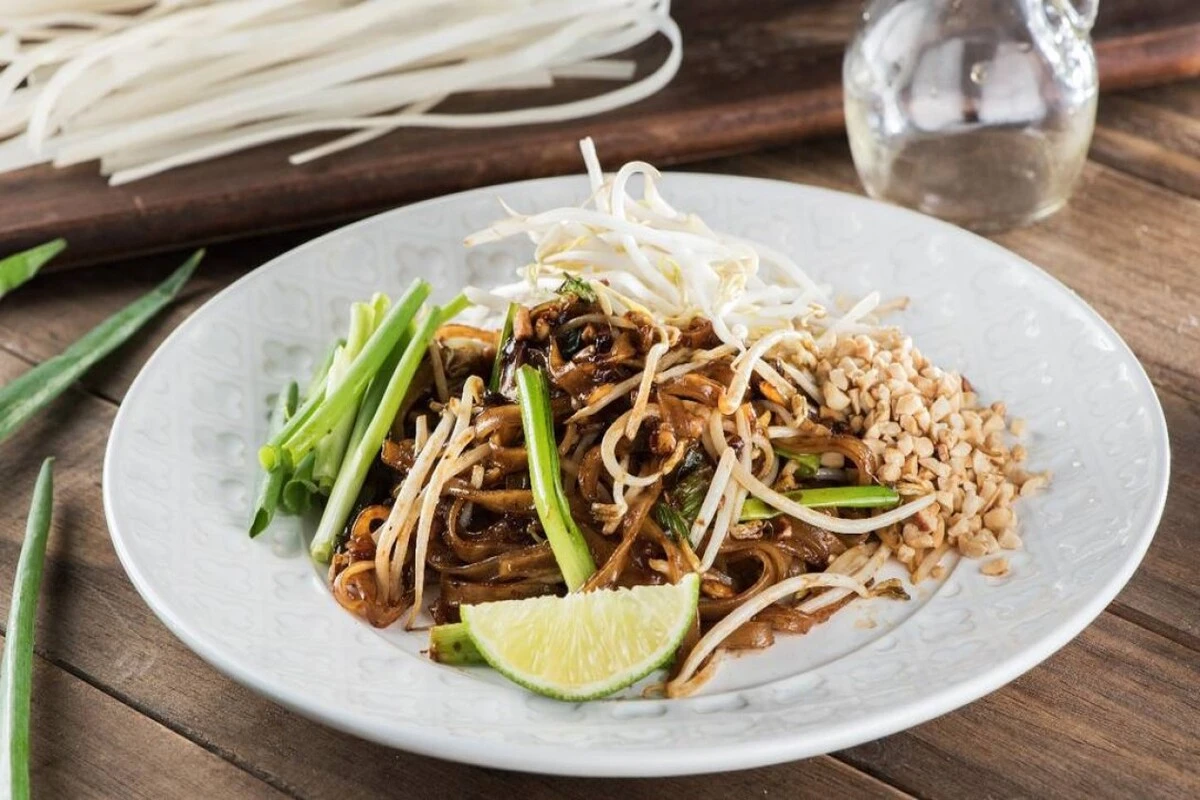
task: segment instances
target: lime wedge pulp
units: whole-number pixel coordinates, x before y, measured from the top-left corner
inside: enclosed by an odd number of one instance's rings
[[[462,606],[461,616],[476,647],[491,666],[511,680],[532,691],[561,700],[577,701],[599,698],[628,687],[671,659],[692,623],[697,610],[699,579],[693,572],[677,584],[578,592],[562,597],[551,596]]]

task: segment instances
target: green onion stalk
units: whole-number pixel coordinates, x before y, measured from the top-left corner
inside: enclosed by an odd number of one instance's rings
[[[30,757],[29,733],[33,659],[34,629],[38,598],[53,507],[53,459],[45,459],[35,485],[32,502],[18,560],[2,658],[0,658],[0,719],[4,720],[0,734],[3,738],[2,766],[4,774],[0,781],[0,786],[8,788],[4,796],[16,800],[28,800],[30,793],[29,761]]]
[[[504,350],[513,334],[514,321],[520,307],[517,303],[510,303],[498,340],[492,370],[488,384],[488,390],[498,393],[501,389],[503,367],[503,356]]]
[[[67,247],[66,240],[60,238],[19,253],[0,259],[0,298],[33,278],[43,266],[59,253]]]
[[[249,534],[251,538],[255,537],[268,527],[279,505],[286,478],[283,469],[264,473],[261,477],[253,514],[249,528]],[[299,398],[299,389],[296,382],[292,380],[279,394],[269,420],[269,430],[272,435],[282,429],[288,417],[295,412]]]
[[[783,494],[787,497],[802,506],[816,508],[884,508],[897,505],[900,501],[899,496],[891,487],[872,485],[805,489],[794,490]],[[744,502],[739,518],[742,522],[774,518],[783,513],[757,498],[750,498]]]
[[[466,624],[461,622],[434,626],[430,631],[430,641],[429,656],[434,660],[444,664],[461,666],[487,663],[470,637]]]
[[[345,344],[336,351],[326,379],[326,393],[331,396],[342,383],[352,361],[362,350],[387,308],[387,298],[377,294],[371,303],[354,303],[351,308],[351,319]],[[345,414],[335,425],[332,431],[316,445],[312,479],[321,492],[327,493],[331,490],[350,440],[355,418],[355,414]],[[382,309],[377,317],[377,308]]]
[[[340,420],[348,416],[352,418],[369,383],[402,335],[430,292],[429,283],[417,278],[400,300],[388,312],[348,367],[342,381],[334,391],[319,390],[308,398],[284,428],[259,450],[259,459],[264,469],[273,470],[285,464],[296,464],[332,430]]]
[[[550,401],[549,385],[544,373],[527,364],[517,370],[518,401],[528,456],[530,483],[538,516],[569,591],[577,591],[597,569],[581,532],[571,516],[568,502],[563,488]]]
[[[152,318],[175,298],[194,271],[205,252],[200,249],[164,281],[152,290],[102,322],[58,355],[45,361],[26,372],[0,389],[0,442],[4,441],[33,416],[84,374],[89,368],[126,342]]]
[[[376,459],[417,370],[425,357],[437,328],[461,312],[469,303],[461,294],[444,307],[435,307],[417,326],[391,373],[380,372],[374,379],[383,389],[368,388],[363,409],[369,404],[376,405],[369,422],[359,430],[357,423],[352,433],[352,444],[339,471],[310,548],[310,554],[314,560],[324,563],[330,560],[338,538],[344,529],[372,464]],[[373,399],[378,394],[378,403]]]
[[[821,465],[821,458],[820,454],[798,451],[781,444],[775,443],[773,449],[777,455],[797,463],[798,467],[797,472],[803,477],[811,477],[816,475]]]

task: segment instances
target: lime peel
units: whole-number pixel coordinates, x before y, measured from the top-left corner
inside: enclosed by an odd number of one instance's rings
[[[632,685],[671,660],[696,617],[699,592],[699,577],[692,572],[677,584],[635,587],[486,603],[461,607],[461,616],[475,645],[489,665],[514,682],[534,692],[565,701],[584,701],[606,696]]]

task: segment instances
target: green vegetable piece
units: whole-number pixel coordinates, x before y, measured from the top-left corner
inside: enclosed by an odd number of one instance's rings
[[[326,395],[332,394],[343,380],[351,362],[360,353],[369,337],[382,317],[376,317],[377,296],[371,303],[354,303],[351,308],[351,319],[345,345],[337,351],[327,376]],[[316,446],[312,476],[318,486],[326,493],[331,489],[349,444],[355,418],[355,414],[347,414],[338,420],[331,431]]]
[[[259,459],[265,469],[273,470],[283,463],[296,464],[344,417],[354,414],[366,388],[429,294],[429,283],[416,278],[399,302],[393,306],[372,334],[361,351],[348,367],[343,380],[334,392],[319,392],[306,399],[302,407],[281,431],[259,450]]]
[[[254,538],[269,526],[280,500],[285,478],[284,470],[277,470],[272,472],[266,472],[260,480],[259,489],[249,529],[250,538]],[[269,421],[269,429],[272,435],[282,429],[288,417],[295,412],[298,401],[299,390],[296,382],[292,381],[280,392]]]
[[[595,565],[582,534],[571,516],[562,483],[550,401],[549,385],[544,373],[525,364],[517,372],[518,400],[528,456],[531,487],[538,516],[569,591],[577,591],[596,570]]]
[[[305,400],[322,390],[327,380],[328,373],[334,358],[339,349],[345,345],[345,340],[339,339],[332,345],[314,371],[309,383],[304,392],[303,396]]]
[[[465,306],[464,297],[461,303],[456,301],[445,309],[435,308],[418,326],[382,390],[369,423],[361,430],[344,460],[326,505],[310,548],[310,554],[314,560],[324,563],[329,561],[338,537],[344,529],[370,467],[378,455],[384,439],[389,431],[413,377],[426,355],[436,329],[451,317],[450,313]],[[366,397],[363,404],[364,409],[371,398]],[[376,380],[387,373],[380,372]]]
[[[285,513],[295,516],[305,514],[313,507],[314,498],[321,494],[320,488],[313,476],[315,463],[317,456],[316,452],[310,452],[301,461],[283,486],[280,503]],[[276,470],[272,475],[283,472]]]
[[[692,467],[680,478],[673,487],[663,493],[662,497],[652,508],[652,513],[659,524],[678,538],[687,538],[698,515],[714,473],[713,467],[705,462]]]
[[[46,361],[28,371],[0,389],[0,442],[5,440],[30,418],[84,374],[88,369],[126,341],[175,297],[194,271],[205,252],[200,249],[161,284],[98,325],[57,356]]]
[[[772,445],[776,454],[794,462],[798,464],[797,474],[803,477],[811,477],[816,475],[821,465],[821,454],[802,452],[777,443]]]
[[[870,485],[807,489],[796,490],[784,493],[786,497],[804,506],[816,508],[838,507],[843,508],[877,508],[897,505],[900,501],[899,495],[890,487]],[[739,519],[743,522],[772,518],[783,513],[756,498],[749,498],[743,505]]]
[[[430,629],[430,642],[429,655],[433,660],[444,664],[461,666],[472,665],[485,665],[486,661],[476,647],[468,632],[466,624],[460,623],[437,625]]]
[[[556,293],[561,295],[566,294],[573,294],[582,300],[589,302],[597,302],[597,295],[595,290],[587,280],[571,274],[564,274],[564,281],[558,288]]]
[[[44,461],[35,485],[25,533],[17,566],[2,658],[0,662],[0,716],[3,720],[3,731],[7,773],[0,781],[9,789],[5,796],[18,800],[28,800],[30,795],[29,758],[29,732],[34,633],[38,596],[43,573],[46,546],[51,522],[53,502],[52,457]]]
[[[0,298],[25,283],[37,274],[40,269],[55,256],[67,247],[67,242],[60,238],[0,260]]]
[[[691,526],[677,510],[670,505],[660,500],[652,507],[651,512],[656,522],[665,530],[677,539],[687,539]]]
[[[520,307],[517,303],[510,303],[508,309],[498,341],[497,347],[492,370],[488,384],[488,389],[494,392],[500,392],[503,369],[503,351],[512,337],[515,317]]]
[[[438,319],[438,327],[450,321],[472,304],[464,294],[460,293],[453,298],[447,303],[437,309]]]

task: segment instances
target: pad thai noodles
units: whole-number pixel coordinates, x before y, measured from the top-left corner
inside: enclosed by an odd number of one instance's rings
[[[805,633],[859,597],[907,597],[901,581],[877,578],[889,558],[905,565],[913,583],[940,573],[948,551],[982,559],[988,575],[1008,570],[1001,552],[1020,547],[1013,502],[1045,484],[1048,476],[1026,472],[1021,420],[1009,420],[1003,403],[983,404],[966,378],[931,364],[900,331],[881,320],[904,301],[883,303],[877,293],[842,303],[785,254],[711,229],[696,216],[678,211],[660,194],[657,170],[638,161],[604,176],[589,139],[581,143],[592,191],[584,206],[509,216],[466,240],[471,247],[522,234],[533,242],[533,259],[514,283],[490,290],[467,288],[465,298],[491,315],[492,323],[467,324],[435,309],[414,315],[382,368],[384,376],[409,368],[379,446],[370,446],[349,500],[334,487],[313,550],[328,566],[331,590],[339,605],[375,626],[458,623],[463,606],[600,589],[677,583],[691,572],[700,576],[697,612],[661,688],[669,697],[690,694],[712,675],[723,653],[769,648],[778,636]],[[376,381],[345,377],[359,359],[352,353],[326,370],[315,394],[327,401],[355,380],[360,404],[315,430],[324,438],[340,424],[350,432],[335,480],[348,470]],[[273,442],[296,441],[296,425]]]

